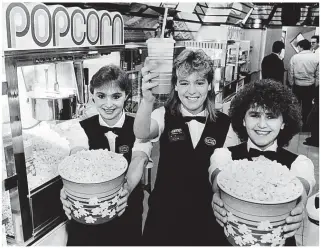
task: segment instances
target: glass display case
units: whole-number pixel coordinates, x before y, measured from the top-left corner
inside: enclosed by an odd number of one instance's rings
[[[209,55],[213,63],[214,77],[213,84],[216,94],[215,105],[217,109],[222,111],[224,102],[231,99],[237,91],[243,87],[244,81],[240,73],[248,71],[250,60],[250,42],[241,40],[207,40],[203,41],[185,41],[184,44],[186,48],[194,50],[197,49],[203,49],[207,55]],[[227,38],[235,38],[239,39],[241,37],[239,29],[226,29],[228,32]]]
[[[216,93],[215,102],[215,106],[218,110],[222,110],[222,106],[223,94],[222,90],[225,83],[226,63],[227,55],[226,57],[227,51],[227,41],[185,41],[184,43],[187,49],[197,50],[198,49],[202,49],[211,59],[213,63],[214,77],[212,84],[214,88]]]
[[[60,191],[62,183],[57,171],[57,167],[60,161],[70,153],[68,141],[65,134],[72,132],[73,123],[82,118],[84,106],[89,97],[85,95],[84,70],[81,61],[103,57],[113,52],[118,52],[124,49],[125,45],[113,45],[109,46],[22,50],[12,50],[4,51],[5,71],[6,80],[2,84],[2,146],[2,176],[3,187],[2,196],[2,222],[8,244],[31,245],[55,227],[66,219],[65,215],[60,202]]]

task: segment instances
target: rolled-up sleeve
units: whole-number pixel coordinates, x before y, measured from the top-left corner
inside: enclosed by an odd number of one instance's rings
[[[136,138],[135,143],[134,141],[134,145],[132,149],[132,152],[137,151],[141,151],[145,153],[149,158],[150,161],[151,159],[151,153],[153,146],[151,142],[150,141],[146,141],[139,139]]]
[[[222,170],[228,163],[232,161],[232,156],[230,151],[226,148],[216,148],[210,158],[210,167],[208,168],[209,176],[209,180],[212,184],[211,179],[212,173],[217,169]]]
[[[237,135],[234,131],[231,125],[230,126],[228,132],[226,136],[225,143],[224,143],[223,147],[227,147],[234,146],[240,144],[240,141]]]
[[[312,191],[312,190],[316,183],[314,172],[314,165],[312,161],[310,159],[303,155],[299,155],[296,160],[292,163],[290,171],[296,176],[304,179],[308,182],[310,187],[309,191],[309,195]]]
[[[151,142],[158,142],[160,137],[164,130],[165,126],[165,108],[163,107],[161,107],[154,110],[151,115],[151,119],[155,120],[157,123],[159,128],[159,132],[157,137],[151,140]]]
[[[67,132],[66,137],[69,142],[69,145],[71,150],[76,147],[81,147],[88,150],[89,149],[88,138],[85,132],[78,122],[73,122],[72,124],[72,128],[70,128],[69,132]]]

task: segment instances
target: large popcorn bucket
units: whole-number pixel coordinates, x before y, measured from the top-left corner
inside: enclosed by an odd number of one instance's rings
[[[220,196],[228,213],[227,218],[228,218],[227,223],[224,228],[224,232],[230,244],[234,246],[247,246],[251,245],[266,246],[279,246],[284,245],[285,241],[283,233],[283,227],[285,224],[285,219],[289,216],[291,211],[295,208],[298,198],[302,195],[303,187],[298,178],[294,182],[301,187],[301,192],[291,198],[284,201],[272,202],[255,201],[242,198],[233,194],[224,188],[220,182],[220,177],[223,173],[220,173],[217,180],[220,191]]]
[[[107,222],[115,218],[116,216],[116,209],[119,193],[124,182],[125,178],[125,172],[122,175],[110,181],[105,182],[101,183],[91,183],[87,184],[79,183],[72,182],[63,178],[62,178],[65,191],[67,196],[67,200],[71,203],[72,209],[71,214],[72,218],[78,222],[85,224],[99,224]]]
[[[91,225],[102,224],[110,221],[117,216],[116,210],[119,194],[125,181],[125,174],[128,166],[126,160],[126,167],[122,170],[117,172],[114,177],[108,180],[98,182],[82,183],[72,181],[62,173],[61,163],[58,168],[59,174],[61,175],[67,199],[71,204],[71,215],[74,220],[80,223]]]

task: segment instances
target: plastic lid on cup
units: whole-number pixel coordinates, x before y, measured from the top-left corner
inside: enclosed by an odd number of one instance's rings
[[[150,38],[146,41],[147,45],[149,43],[175,43],[175,40],[172,38]]]

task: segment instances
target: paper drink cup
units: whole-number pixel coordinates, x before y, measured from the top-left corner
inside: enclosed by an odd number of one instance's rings
[[[154,73],[159,73],[159,77],[152,79],[151,82],[159,82],[159,85],[153,88],[152,91],[153,94],[169,94],[171,90],[171,83],[173,64],[173,57],[174,47],[175,41],[170,38],[152,38],[147,40],[148,53],[149,61],[156,62],[157,66],[154,70],[150,71]]]
[[[173,57],[174,46],[175,42],[176,41],[171,38],[151,38],[147,40],[148,56],[151,57],[157,57],[161,56],[162,57],[164,56]]]
[[[173,59],[166,59],[163,57],[159,57],[159,59],[154,58],[150,58],[150,61],[157,61],[157,67],[150,72],[154,73],[158,73],[159,75],[158,77],[151,79],[151,82],[159,82],[159,85],[153,88],[152,91],[153,94],[169,94],[171,90],[172,85],[171,82],[172,77]]]

